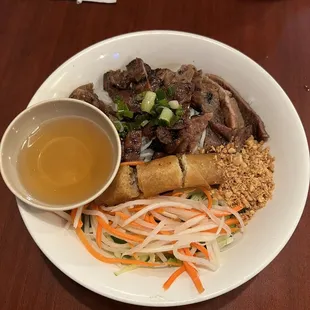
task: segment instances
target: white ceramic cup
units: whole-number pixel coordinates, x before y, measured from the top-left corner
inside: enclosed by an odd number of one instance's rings
[[[103,193],[113,180],[118,170],[121,158],[121,146],[118,134],[111,120],[101,111],[95,107],[85,102],[79,100],[78,99],[58,99],[41,102],[28,108],[22,112],[10,123],[3,136],[0,148],[0,168],[2,176],[7,186],[16,197],[28,204],[39,209],[50,210],[68,210],[82,206],[90,202]],[[28,192],[20,181],[17,169],[17,163],[18,157],[22,144],[35,129],[44,122],[59,117],[65,117],[68,116],[78,116],[86,118],[98,125],[108,136],[111,142],[113,151],[113,166],[109,177],[102,185],[100,189],[95,192],[91,196],[84,200],[73,204],[53,205],[36,199]]]

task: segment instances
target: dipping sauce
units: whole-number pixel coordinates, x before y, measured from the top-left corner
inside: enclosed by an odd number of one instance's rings
[[[45,122],[32,133],[23,144],[19,154],[17,166],[21,183],[22,183],[29,194],[29,200],[32,197],[49,204],[59,204],[63,205],[68,204],[75,203],[88,198],[96,193],[109,178],[113,168],[113,149],[112,144],[107,135],[98,125],[87,119],[80,117],[64,117]]]

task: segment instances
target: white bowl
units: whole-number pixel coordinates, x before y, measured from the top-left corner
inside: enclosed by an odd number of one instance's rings
[[[6,184],[13,194],[21,200],[37,208],[51,211],[62,210],[68,210],[80,207],[92,201],[104,192],[104,191],[112,182],[118,170],[121,158],[121,148],[120,139],[113,123],[102,111],[87,103],[80,100],[65,98],[63,99],[56,99],[44,101],[31,106],[26,109],[17,116],[10,124],[6,130],[2,138],[0,148],[0,170],[3,178]],[[17,165],[19,152],[25,140],[43,123],[54,118],[62,117],[73,116],[84,117],[90,120],[96,124],[108,135],[112,145],[113,157],[113,166],[110,174],[107,180],[101,184],[100,189],[93,192],[93,194],[85,199],[71,204],[50,204],[39,200],[32,196],[27,191],[22,183],[19,179]]]
[[[46,99],[68,96],[75,87],[93,81],[99,96],[102,91],[102,75],[106,70],[122,68],[135,57],[140,57],[154,68],[161,67],[177,68],[182,64],[192,64],[206,72],[217,74],[234,86],[262,118],[270,135],[269,143],[272,154],[276,157],[275,168],[275,181],[276,187],[273,198],[264,209],[257,213],[247,227],[243,238],[232,248],[222,253],[222,266],[217,272],[201,271],[201,277],[206,289],[204,293],[199,295],[189,279],[184,275],[165,293],[161,286],[172,272],[166,269],[156,270],[141,269],[116,277],[113,273],[118,267],[101,263],[89,255],[73,233],[64,231],[62,220],[47,212],[37,212],[19,203],[20,211],[28,230],[38,245],[45,254],[57,267],[74,280],[87,288],[104,296],[128,303],[151,306],[169,306],[182,305],[206,300],[227,292],[249,280],[270,263],[289,240],[301,216],[306,200],[309,182],[309,159],[308,146],[302,125],[291,101],[273,78],[255,62],[236,50],[219,42],[197,35],[168,31],[150,31],[123,35],[96,44],[84,50],[70,59],[57,69],[43,84],[33,97],[30,104]]]

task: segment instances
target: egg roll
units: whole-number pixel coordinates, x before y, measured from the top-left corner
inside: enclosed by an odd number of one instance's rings
[[[223,178],[222,171],[217,167],[214,154],[199,154],[195,155],[182,155],[180,158],[184,176],[183,183],[183,187],[185,188],[201,186],[208,186],[221,183]]]
[[[109,187],[101,196],[96,199],[96,203],[110,206],[125,202],[130,200],[151,197],[166,192],[183,188],[188,188],[202,186],[207,187],[211,185],[220,184],[223,178],[222,170],[217,168],[215,158],[216,154],[203,154],[199,155],[182,155],[178,158],[177,156],[169,156],[153,160],[150,162],[136,167],[124,166],[120,166],[119,170],[115,178]]]
[[[117,174],[110,186],[106,190],[105,192],[98,197],[95,201],[98,204],[102,204],[110,206],[114,205],[131,200],[137,198],[140,194],[138,187],[134,168],[127,166],[120,166]]]
[[[179,162],[178,158],[175,156],[169,156],[153,160],[145,165],[137,166],[137,173],[138,185],[145,198],[150,197],[169,191],[180,188],[182,187],[183,179],[183,174]]]

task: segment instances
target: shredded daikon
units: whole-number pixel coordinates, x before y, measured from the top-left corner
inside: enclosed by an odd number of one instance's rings
[[[205,129],[202,134],[201,137],[199,144],[199,147],[202,148],[203,148],[205,139],[206,137],[206,129]]]
[[[139,199],[110,207],[90,207],[86,209],[82,207],[77,209],[74,219],[66,212],[54,212],[66,220],[68,224],[79,230],[82,213],[84,217],[84,222],[82,226],[88,241],[92,244],[93,248],[97,247],[100,253],[109,257],[114,257],[121,260],[126,259],[138,260],[154,264],[154,268],[163,265],[187,263],[188,268],[193,268],[193,273],[198,267],[204,267],[214,271],[220,267],[220,249],[235,241],[231,236],[231,229],[229,223],[239,223],[237,227],[244,228],[244,224],[240,215],[235,209],[219,205],[215,199],[211,207],[206,197],[204,200],[187,198],[188,194],[184,192],[179,196],[160,196],[147,199]],[[133,270],[140,266],[133,267],[125,271]]]
[[[156,227],[153,231],[151,231],[146,239],[139,245],[138,245],[127,252],[127,255],[130,255],[136,252],[138,252],[144,248],[148,243],[154,239],[154,238],[160,231],[165,225],[166,223],[165,221],[161,221]]]
[[[144,151],[152,144],[153,140],[154,139],[147,141],[148,140],[144,137],[142,137],[142,143],[140,152],[143,153],[143,151]]]
[[[79,221],[80,220],[83,209],[83,205],[82,207],[79,207],[76,212],[76,213],[73,223],[73,227],[76,228],[77,228]]]

